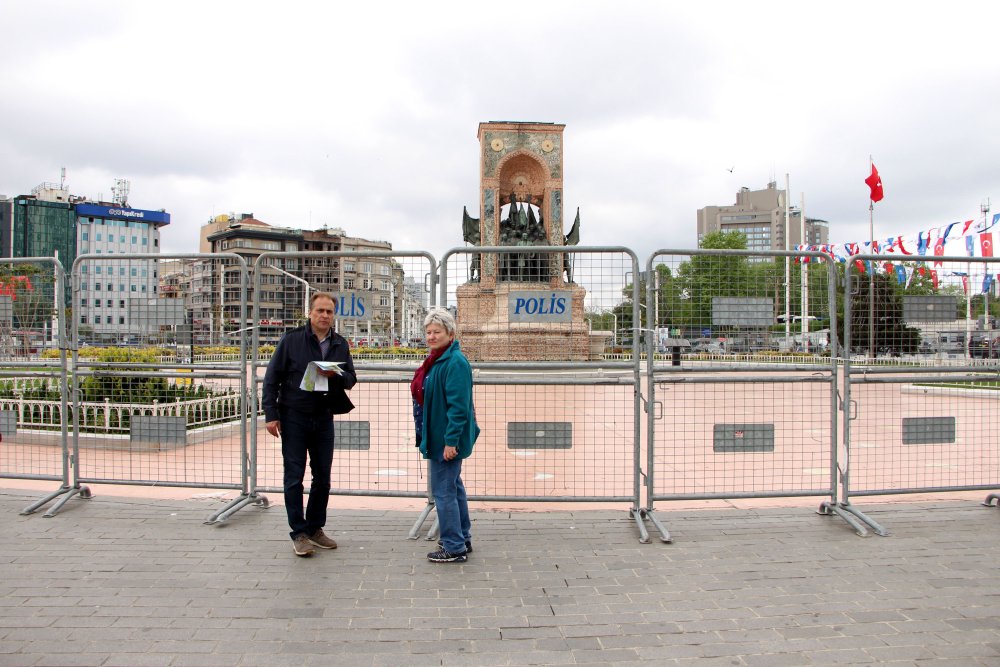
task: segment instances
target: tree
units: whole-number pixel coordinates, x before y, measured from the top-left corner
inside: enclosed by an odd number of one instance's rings
[[[895,275],[874,273],[867,269],[862,275],[852,275],[850,300],[851,308],[851,340],[845,338],[844,298],[843,290],[837,290],[838,316],[838,334],[843,345],[850,351],[859,352],[869,349],[870,344],[874,342],[875,354],[891,355],[914,354],[919,350],[920,332],[915,328],[907,326],[903,319],[903,295],[911,293],[905,285],[899,285]],[[913,287],[917,291],[923,292],[926,287],[922,282]],[[841,264],[838,268],[840,277],[847,268]]]

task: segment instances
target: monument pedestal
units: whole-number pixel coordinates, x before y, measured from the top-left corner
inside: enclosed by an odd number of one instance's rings
[[[560,284],[555,289],[562,293],[571,292],[571,321],[557,322],[512,322],[509,310],[511,293],[533,292],[538,294],[538,302],[543,309],[553,291],[549,286],[533,282],[501,282],[488,285],[471,282],[459,286],[456,291],[458,310],[458,328],[463,352],[471,361],[583,361],[601,358],[609,332],[590,332],[584,313],[585,288],[575,284]]]

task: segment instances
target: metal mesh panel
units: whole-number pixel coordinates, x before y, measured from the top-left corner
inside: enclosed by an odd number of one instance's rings
[[[65,363],[60,357],[60,335],[65,308],[62,285],[62,268],[53,259],[20,259],[0,261],[0,416],[0,477],[68,481],[67,456],[62,429],[65,420],[64,403]]]
[[[248,283],[247,267],[237,256],[218,255],[82,255],[74,265],[73,281],[74,415],[73,449],[78,452],[78,481],[240,489],[244,485],[245,415],[245,330],[249,319],[244,313]]]
[[[635,478],[634,447],[634,389],[629,386],[593,384],[562,385],[556,384],[520,384],[509,374],[504,379],[483,374],[477,381],[475,396],[478,422],[482,430],[474,455],[463,465],[463,478],[470,496],[478,499],[497,498],[516,500],[628,500],[632,497]],[[549,447],[540,442],[533,447],[509,441],[510,425],[533,421],[536,425],[556,423],[570,425],[572,434],[569,447]]]
[[[831,433],[830,383],[801,376],[791,376],[771,382],[735,382],[730,378],[710,379],[685,376],[657,385],[657,399],[662,405],[662,417],[656,424],[653,475],[656,499],[707,497],[728,498],[744,496],[822,495],[831,491]]]
[[[1000,487],[1000,333],[985,312],[996,308],[985,277],[993,274],[988,258],[935,257],[891,264],[884,256],[858,255],[846,266],[845,299],[846,338],[852,343],[846,367],[847,391],[853,409],[844,434],[850,455],[845,495],[867,495],[918,492],[932,490],[990,489]]]
[[[836,342],[831,265],[820,255],[705,250],[693,252],[660,251],[652,256],[642,277],[646,296],[644,311],[650,400],[656,407],[649,417],[650,502],[667,499],[831,495],[835,487],[833,468],[836,431],[835,390],[836,368],[829,355]]]

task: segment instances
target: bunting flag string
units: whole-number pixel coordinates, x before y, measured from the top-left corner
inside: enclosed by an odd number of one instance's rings
[[[997,227],[1000,222],[1000,212],[989,221],[985,219],[974,225],[974,221],[955,222],[933,229],[921,231],[914,235],[901,235],[879,240],[851,243],[815,245],[803,244],[796,246],[797,251],[818,251],[829,255],[843,264],[856,254],[876,254],[888,257],[896,257],[898,261],[907,261],[906,257],[925,257],[929,250],[932,257],[950,256],[993,257],[994,233],[1000,231]],[[941,260],[934,260],[933,265],[939,268],[942,264]],[[962,233],[955,233],[960,225]],[[911,249],[916,248],[916,256]]]

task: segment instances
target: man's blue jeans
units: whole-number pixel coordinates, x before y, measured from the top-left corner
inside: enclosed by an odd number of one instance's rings
[[[461,476],[462,460],[457,458],[451,461],[430,461],[430,479],[439,523],[441,543],[444,549],[452,553],[464,553],[466,549],[466,542],[471,540],[471,526],[466,491]]]
[[[284,467],[283,484],[285,505],[292,539],[301,534],[310,536],[325,525],[331,485],[330,480],[333,454],[334,430],[332,416],[327,410],[315,415],[291,410],[282,410],[280,414],[282,451]],[[304,477],[307,455],[312,477],[308,502],[303,514]]]

